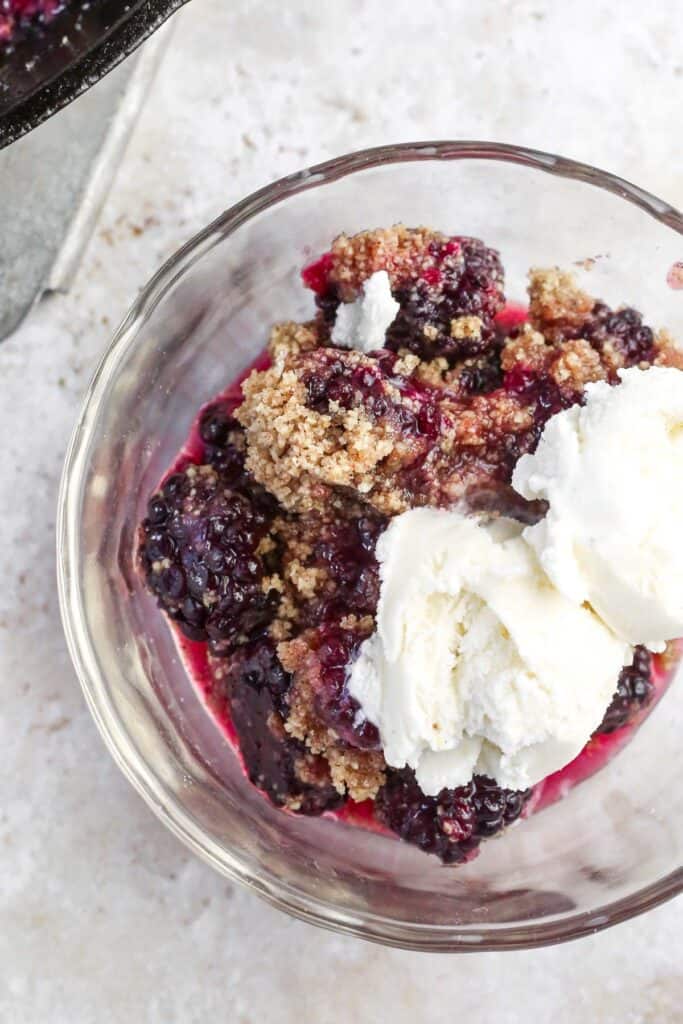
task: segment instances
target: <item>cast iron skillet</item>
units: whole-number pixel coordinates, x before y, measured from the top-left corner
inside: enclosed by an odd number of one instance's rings
[[[0,52],[0,149],[35,127],[86,90],[128,55],[187,0],[71,0],[67,7],[48,24],[31,31],[9,53]]]

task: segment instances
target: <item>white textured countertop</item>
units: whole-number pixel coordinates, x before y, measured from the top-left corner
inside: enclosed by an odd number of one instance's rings
[[[167,255],[216,214],[254,188],[306,164],[363,146],[407,139],[472,137],[524,143],[584,159],[624,175],[679,205],[683,204],[679,123],[683,94],[683,7],[679,1],[577,0],[571,4],[521,0],[393,0],[263,2],[196,0],[178,16],[175,31],[71,292],[44,300],[16,335],[0,347],[0,574],[0,750],[0,1021],[15,1024],[140,1021],[186,1024],[214,1019],[239,1024],[373,1020],[525,1024],[530,1020],[569,1024],[667,1024],[681,1021],[683,1002],[683,915],[680,901],[579,943],[526,953],[431,957],[383,949],[313,929],[279,914],[210,871],[165,831],[115,768],[88,715],[68,659],[59,623],[53,565],[55,499],[65,446],[94,363],[139,287]]]

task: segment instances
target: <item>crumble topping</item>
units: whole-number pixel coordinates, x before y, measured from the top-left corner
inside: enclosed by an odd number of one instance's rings
[[[477,316],[462,316],[451,320],[450,333],[452,338],[460,340],[469,338],[472,339],[480,339],[482,334],[483,322],[481,318]]]
[[[546,269],[532,268],[529,277],[529,320],[532,326],[542,332],[548,342],[552,342],[574,334],[582,325],[593,309],[594,300],[576,286],[574,275],[556,268]]]
[[[288,321],[274,325],[271,331],[268,344],[269,353],[275,366],[283,366],[290,360],[304,352],[315,349],[320,343],[319,333],[315,322],[301,324],[294,322]]]
[[[563,389],[574,394],[581,391],[587,383],[607,379],[611,369],[610,362],[603,357],[583,338],[569,339],[560,345],[549,345],[543,334],[526,324],[521,327],[515,337],[507,339],[501,352],[501,366],[505,372],[514,371],[515,366],[551,376]]]
[[[321,414],[309,408],[304,384],[297,371],[272,369],[252,375],[243,385],[244,401],[237,411],[237,417],[246,429],[248,449],[246,465],[258,481],[286,507],[293,511],[324,509],[330,502],[329,487],[348,487],[363,494],[372,490],[376,466],[392,452],[396,439],[386,424],[375,422],[359,408],[345,409],[332,402],[327,413]]]
[[[343,301],[352,301],[357,295],[362,285],[372,274],[382,270],[387,271],[393,286],[415,275],[418,268],[423,270],[436,263],[429,251],[429,243],[440,240],[446,241],[445,236],[425,228],[410,229],[400,224],[387,229],[380,229],[362,232],[351,237],[342,234],[333,243],[330,251],[331,257],[330,282],[338,287],[339,293]]]

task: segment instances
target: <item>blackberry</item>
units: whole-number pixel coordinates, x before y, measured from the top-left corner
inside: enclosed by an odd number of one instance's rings
[[[211,449],[224,447],[230,442],[231,432],[239,430],[239,425],[223,406],[218,403],[207,408],[200,417],[199,432],[202,439]]]
[[[644,361],[649,362],[654,358],[655,341],[654,334],[651,328],[643,324],[641,314],[635,309],[627,307],[614,312],[604,303],[597,301],[586,324],[580,332],[596,350],[600,350],[609,341],[622,356],[626,366],[632,366]]]
[[[573,390],[563,390],[550,374],[536,371],[519,364],[505,374],[504,385],[506,392],[515,395],[526,404],[533,406],[534,418],[534,433],[537,441],[547,420],[557,413],[577,403],[583,403],[584,399],[582,394]]]
[[[286,700],[291,678],[281,665],[271,641],[265,639],[246,645],[230,660],[228,670],[223,680],[232,721],[238,736],[241,753],[249,781],[264,792],[275,806],[287,806],[301,814],[316,815],[340,805],[344,800],[331,785],[325,762],[307,752],[303,744],[287,735],[282,724],[287,708]]]
[[[318,536],[307,565],[325,570],[325,583],[305,611],[306,622],[312,626],[325,621],[339,620],[345,615],[353,614],[361,617],[374,614],[379,598],[379,572],[375,552],[376,541],[386,525],[386,520],[378,515],[368,514],[357,518],[313,524]]]
[[[226,483],[237,489],[251,486],[251,480],[245,468],[246,447],[243,428],[234,417],[230,403],[217,402],[207,408],[200,417],[199,428],[200,439],[204,442],[203,461],[212,466],[219,472]]]
[[[380,366],[370,366],[366,363],[359,365],[349,359],[347,353],[334,354],[324,350],[316,353],[315,369],[305,375],[304,379],[309,407],[320,413],[327,413],[331,402],[335,403],[346,410],[360,403],[371,413],[378,417],[386,414],[390,407],[386,394],[386,387]]]
[[[328,340],[335,322],[338,308],[341,302],[337,288],[332,285],[322,294],[317,294],[315,300],[318,311],[318,323],[321,329],[322,335]]]
[[[499,254],[478,239],[465,237],[432,243],[429,250],[435,261],[435,266],[428,268],[418,280],[408,282],[394,291],[394,297],[400,305],[399,313],[387,332],[387,347],[395,350],[407,349],[426,361],[443,356],[451,365],[460,359],[483,354],[497,344],[494,319],[504,306],[503,282],[504,276]],[[456,338],[451,335],[451,322],[463,317],[477,317],[482,321],[480,336]]]
[[[486,394],[499,388],[503,383],[503,372],[501,368],[499,358],[481,360],[463,368],[459,381],[465,392],[469,394]]]
[[[400,770],[388,769],[386,782],[377,795],[375,805],[378,818],[401,838],[426,852],[435,854],[445,863],[459,863],[469,858],[483,840],[496,834],[519,817],[532,791],[519,792],[500,788],[494,781],[485,776],[475,776],[469,784],[452,790],[444,789],[435,797],[426,796],[421,790],[411,769],[405,768]]]
[[[380,749],[380,739],[377,727],[365,719],[359,719],[360,706],[348,691],[346,684],[350,665],[364,637],[360,632],[329,625],[322,628],[320,635],[320,644],[315,653],[319,668],[318,684],[315,699],[316,710],[321,720],[335,731],[341,740],[353,747],[368,750]]]
[[[652,681],[652,656],[644,646],[637,646],[635,650],[631,665],[621,670],[616,691],[601,723],[596,732],[600,734],[608,734],[627,724],[631,718],[649,704],[654,695],[654,685]]]
[[[345,409],[351,408],[355,400],[355,390],[354,385],[355,369],[342,359],[329,358],[326,354],[319,359],[319,370],[306,377],[306,384],[307,402],[309,407],[320,413],[326,413],[329,408],[329,403],[333,402]]]
[[[233,473],[223,474],[211,465],[192,466],[170,477],[148,503],[148,516],[142,523],[139,559],[148,586],[161,607],[190,639],[208,642],[213,654],[226,654],[239,645],[262,634],[274,616],[279,599],[276,591],[263,592],[262,583],[266,568],[256,550],[272,524],[276,506],[256,485],[248,490],[244,476],[240,477],[240,490],[235,490]]]

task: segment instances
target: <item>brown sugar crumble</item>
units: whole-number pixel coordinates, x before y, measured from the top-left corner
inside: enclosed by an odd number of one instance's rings
[[[393,285],[398,285],[410,277],[414,277],[417,269],[422,272],[436,266],[436,257],[431,247],[433,243],[446,242],[446,236],[424,227],[410,229],[401,224],[389,228],[362,232],[351,237],[341,234],[333,243],[330,250],[332,258],[329,282],[338,287],[341,298],[348,302],[357,296],[362,284],[374,273],[383,270],[387,272]]]

